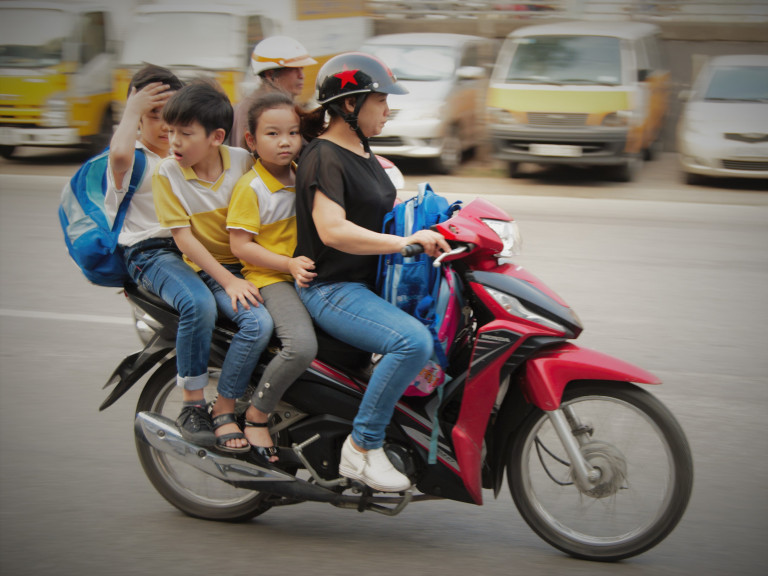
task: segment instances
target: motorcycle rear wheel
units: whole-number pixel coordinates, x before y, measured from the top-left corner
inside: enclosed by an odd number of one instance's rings
[[[645,552],[663,540],[679,522],[688,504],[693,485],[693,465],[690,449],[682,429],[670,411],[650,393],[632,384],[611,382],[584,382],[567,386],[561,407],[571,407],[588,432],[582,441],[581,450],[590,463],[601,470],[602,480],[590,490],[579,489],[573,479],[569,462],[560,440],[545,412],[538,410],[529,415],[516,436],[508,461],[507,476],[513,499],[522,517],[539,536],[557,549],[578,558],[600,561],[616,561]]]
[[[267,496],[257,491],[237,488],[210,476],[178,460],[157,451],[136,437],[136,446],[140,462],[148,478],[157,491],[171,504],[189,516],[210,520],[235,522],[246,521],[267,511],[271,506],[265,502]],[[176,363],[173,357],[158,368],[148,381],[141,394],[136,408],[137,412],[148,411],[163,415],[174,421],[180,412],[182,404],[181,390],[176,386]],[[211,380],[205,391],[212,394],[216,388],[217,370],[210,368]]]

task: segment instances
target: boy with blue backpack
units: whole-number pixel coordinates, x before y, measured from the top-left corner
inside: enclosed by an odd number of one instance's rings
[[[124,211],[124,220],[118,241],[130,279],[159,296],[179,312],[180,318],[176,341],[178,384],[182,389],[183,407],[177,423],[183,436],[190,441],[209,446],[215,443],[212,421],[207,409],[204,388],[208,382],[208,364],[211,336],[216,320],[216,306],[212,294],[201,278],[183,259],[169,229],[161,227],[156,214],[152,189],[152,175],[156,167],[170,153],[169,129],[162,117],[162,109],[174,91],[181,89],[182,84],[170,71],[150,64],[137,72],[131,80],[125,111],[110,144],[107,174],[107,186],[104,202],[107,216],[114,218],[119,211]],[[132,197],[128,197],[131,188],[135,188]]]

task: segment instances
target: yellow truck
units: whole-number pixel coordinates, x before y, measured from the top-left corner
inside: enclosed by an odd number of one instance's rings
[[[83,5],[59,3],[1,2],[0,7],[0,154],[8,159],[19,146],[52,146],[61,147],[82,146],[95,153],[107,145],[112,132],[112,97],[111,76],[114,63],[114,33],[109,10],[93,4]]]
[[[312,0],[242,0],[226,0],[222,3],[209,2],[161,0],[155,3],[136,6],[132,24],[128,28],[118,66],[115,71],[114,91],[118,112],[124,103],[130,78],[146,62],[170,68],[183,82],[201,76],[217,80],[234,105],[254,87],[254,79],[250,73],[250,57],[255,44],[267,36],[286,35],[299,40],[320,65],[306,69],[305,92],[301,97],[306,103],[312,96],[316,72],[327,59],[338,53],[357,49],[370,34],[370,23],[363,0],[342,0],[331,2]]]

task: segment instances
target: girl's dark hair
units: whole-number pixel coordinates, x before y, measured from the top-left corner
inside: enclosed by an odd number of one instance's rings
[[[161,82],[170,86],[170,90],[177,91],[183,87],[183,83],[168,69],[152,64],[147,64],[133,75],[128,87],[127,95],[130,95],[131,91],[134,87],[139,91],[149,84],[156,82]]]
[[[210,135],[214,130],[223,129],[228,136],[233,122],[233,108],[227,96],[216,82],[205,79],[197,79],[179,90],[168,100],[163,109],[163,120],[171,126],[186,126],[196,121],[206,130],[206,135]]]
[[[264,111],[275,108],[286,106],[298,111],[291,96],[286,92],[279,90],[270,90],[259,93],[249,106],[247,113],[247,124],[248,130],[252,135],[255,134],[258,120]]]
[[[301,121],[300,130],[305,140],[310,141],[323,133],[327,128],[327,124],[326,120],[340,115],[336,107],[324,105],[309,111],[299,111]],[[357,96],[347,96],[356,102]]]
[[[323,133],[327,127],[326,122],[326,109],[321,106],[310,111],[303,110],[299,112],[300,122],[300,130],[302,135],[305,140],[310,141]]]

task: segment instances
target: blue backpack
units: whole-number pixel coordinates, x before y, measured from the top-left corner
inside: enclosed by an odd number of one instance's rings
[[[437,391],[439,400],[442,400],[443,384],[451,380],[447,374],[449,349],[455,335],[462,325],[464,303],[458,274],[448,267],[436,268],[432,265],[434,260],[423,253],[409,258],[397,253],[380,256],[377,283],[379,294],[386,300],[419,319],[431,332],[434,342],[434,355],[403,394],[407,396],[427,396]],[[446,199],[434,193],[429,184],[419,184],[418,195],[395,206],[393,210],[384,217],[383,233],[406,236],[446,220],[460,207],[460,200],[450,205]],[[430,464],[435,463],[439,430],[437,416],[438,400],[433,417],[433,427],[428,460]]]
[[[434,286],[438,277],[438,271],[432,265],[432,259],[423,253],[412,257],[403,257],[399,252],[380,256],[377,277],[377,290],[382,297],[410,314],[415,315],[416,309],[425,297],[432,295]],[[385,216],[382,229],[384,233],[402,236],[408,236],[421,229],[426,229],[449,218],[460,206],[460,200],[450,205],[445,198],[434,193],[429,183],[420,183],[417,196],[398,204]]]
[[[118,237],[131,199],[144,176],[146,165],[146,157],[143,151],[136,149],[133,169],[128,190],[111,225],[105,210],[104,202],[107,185],[107,169],[109,149],[86,161],[63,188],[59,210],[59,218],[68,252],[90,282],[101,286],[120,287],[129,278],[118,243]]]

